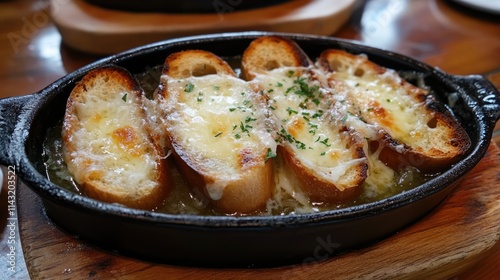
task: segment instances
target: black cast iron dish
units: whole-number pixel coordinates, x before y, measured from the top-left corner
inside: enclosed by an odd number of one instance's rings
[[[290,34],[278,34],[295,40],[313,59],[325,48],[339,48],[354,53],[365,53],[375,62],[392,69],[422,73],[426,82],[445,105],[451,101],[450,107],[471,138],[472,146],[464,158],[446,172],[412,190],[373,203],[312,214],[258,217],[243,217],[170,215],[132,209],[96,201],[65,190],[47,180],[45,175],[42,154],[42,145],[47,129],[53,126],[63,117],[66,101],[71,90],[77,81],[90,70],[108,64],[117,64],[136,74],[163,63],[168,54],[185,49],[205,49],[226,58],[240,56],[252,39],[271,33],[250,32],[218,34],[176,39],[145,46],[97,61],[66,76],[37,93],[26,96],[0,100],[0,163],[17,166],[19,177],[42,198],[47,216],[68,232],[106,248],[137,257],[162,262],[193,265],[240,266],[255,265],[269,266],[323,259],[346,250],[366,245],[389,235],[421,218],[442,201],[465,175],[480,161],[488,148],[495,123],[500,117],[500,95],[489,82],[480,76],[453,76],[407,57],[333,38]]]

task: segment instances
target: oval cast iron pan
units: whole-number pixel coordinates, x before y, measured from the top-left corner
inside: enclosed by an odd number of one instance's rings
[[[206,35],[168,40],[141,47],[102,59],[71,73],[36,93],[26,96],[0,99],[0,163],[6,165],[16,165],[18,177],[41,198],[47,216],[67,232],[107,249],[138,258],[173,264],[228,267],[233,266],[273,266],[319,260],[375,242],[413,223],[437,206],[481,159],[489,146],[493,128],[500,115],[500,99],[498,91],[486,80],[480,76],[453,76],[420,62],[398,54],[361,45],[354,42],[327,37],[259,32],[243,32]],[[126,68],[133,74],[139,74],[150,68],[161,64],[170,53],[188,49],[205,49],[225,58],[238,57],[252,40],[260,36],[271,34],[285,36],[295,40],[313,60],[323,50],[330,48],[340,48],[355,54],[364,53],[374,62],[386,67],[401,71],[414,71],[422,74],[427,85],[431,87],[439,100],[451,108],[454,115],[470,136],[473,145],[462,160],[440,175],[411,190],[373,203],[317,213],[280,216],[244,217],[172,215],[132,209],[113,204],[103,203],[68,191],[49,181],[45,175],[42,153],[42,144],[47,130],[63,118],[66,101],[74,85],[90,70],[104,65],[113,64]],[[454,95],[459,97],[451,105],[447,98]]]

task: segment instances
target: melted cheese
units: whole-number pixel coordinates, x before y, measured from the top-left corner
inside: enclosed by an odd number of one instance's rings
[[[402,82],[401,78],[392,70],[388,70],[382,75],[368,71],[355,74],[356,69],[358,68],[357,64],[332,74],[334,88],[338,91],[347,91],[346,101],[353,103],[348,113],[359,117],[371,124],[383,127],[389,134],[393,138],[403,143],[410,143],[415,144],[425,149],[436,145],[431,145],[432,141],[436,141],[437,131],[427,125],[433,116],[426,111],[424,102],[416,101],[414,96],[420,89],[405,86],[401,86]],[[364,62],[366,58],[360,56],[356,62],[360,63]],[[340,87],[337,83],[341,83]]]
[[[258,94],[252,91],[248,83],[232,76],[216,75],[208,75],[201,77],[192,77],[184,79],[174,79],[166,76],[162,77],[167,83],[168,90],[170,95],[165,105],[168,113],[166,119],[167,129],[173,137],[173,142],[177,143],[178,147],[188,154],[190,161],[196,163],[196,166],[190,166],[200,173],[221,179],[206,186],[211,199],[220,199],[224,188],[227,183],[238,179],[244,170],[252,166],[264,164],[268,153],[274,155],[276,151],[276,142],[269,132],[267,117],[268,112],[260,102]]]
[[[280,68],[271,71],[269,74],[257,76],[255,81],[261,86],[269,97],[269,105],[279,127],[279,133],[282,139],[282,143],[290,148],[303,165],[316,172],[318,176],[329,182],[334,182],[341,191],[345,188],[339,182],[349,169],[365,159],[357,159],[352,157],[352,151],[345,147],[345,143],[340,135],[340,127],[332,121],[330,106],[331,100],[330,94],[315,76],[320,74],[310,69],[300,68]]]
[[[376,151],[372,152],[369,147],[369,141],[374,141],[379,140],[382,134],[379,131],[381,127],[377,124],[372,124],[365,122],[364,118],[359,113],[360,111],[359,106],[353,92],[350,87],[346,87],[342,82],[335,80],[333,89],[336,93],[333,97],[334,103],[332,110],[336,112],[335,114],[336,120],[341,122],[354,131],[365,140],[363,143],[363,148],[368,161],[368,174],[364,186],[366,195],[371,196],[382,193],[395,184],[396,176],[396,172],[378,159],[382,146]],[[351,84],[355,85],[358,84],[351,81]]]
[[[86,100],[80,103],[74,103],[76,116],[79,120],[80,125],[74,132],[70,140],[75,147],[75,151],[71,153],[71,161],[68,167],[75,176],[75,181],[81,183],[89,179],[99,181],[113,188],[134,188],[152,186],[156,183],[150,180],[156,168],[156,158],[150,151],[150,143],[146,134],[141,130],[144,123],[141,110],[133,96],[129,96],[126,100],[125,93],[111,93],[106,95],[106,100],[101,99],[101,97],[90,94],[85,95]]]

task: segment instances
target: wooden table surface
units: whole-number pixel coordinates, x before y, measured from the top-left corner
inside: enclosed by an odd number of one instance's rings
[[[337,32],[331,36],[358,40],[368,45],[398,52],[440,68],[448,73],[458,75],[483,74],[500,89],[500,16],[477,11],[458,5],[454,1],[436,0],[408,0],[402,1],[380,0],[366,0],[358,3],[349,21]],[[33,1],[29,0],[1,0],[0,8],[0,98],[24,95],[36,92],[61,77],[101,57],[83,53],[65,46],[58,31],[50,19],[48,8],[48,0]],[[500,245],[496,245],[489,251],[487,256],[467,271],[455,276],[455,279],[500,279]],[[0,266],[0,275],[28,279],[28,269],[21,263],[16,264],[16,272],[9,274],[6,264],[2,262]],[[8,223],[0,223],[6,226],[1,230],[0,247],[0,259],[5,260],[9,250],[7,245],[10,232],[7,228]],[[5,191],[3,191],[0,208],[2,219],[6,217],[6,207]],[[494,136],[494,142],[500,145],[500,125],[497,124],[497,132]],[[23,261],[22,253],[17,247],[18,253],[17,261]],[[498,153],[498,148],[493,147],[493,153]],[[38,222],[43,225],[49,220]],[[39,219],[47,219],[42,214]],[[31,275],[33,279],[37,279],[36,275]],[[494,169],[499,170],[497,164]],[[67,278],[71,278],[68,271]]]

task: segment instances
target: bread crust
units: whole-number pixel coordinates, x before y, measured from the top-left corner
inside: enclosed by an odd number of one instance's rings
[[[69,97],[67,103],[62,132],[63,150],[63,155],[69,170],[85,195],[105,202],[122,204],[129,207],[150,210],[160,205],[166,197],[170,183],[169,166],[159,147],[151,140],[142,103],[143,93],[139,85],[130,73],[124,69],[114,66],[108,66],[90,71],[76,84]],[[100,135],[107,142],[127,158],[141,161],[143,153],[150,155],[150,159],[154,161],[155,169],[147,169],[150,173],[144,178],[143,185],[131,186],[126,185],[126,180],[121,181],[122,177],[126,178],[130,174],[112,175],[115,169],[119,169],[121,162],[105,162],[105,155],[97,147],[93,147],[87,140],[92,138],[91,134]],[[101,110],[106,110],[108,106],[115,106],[115,104],[104,104],[115,98],[122,99],[128,98],[129,104],[123,99],[123,106],[134,107],[133,111],[136,115],[137,122],[130,121],[131,116],[110,114],[109,119],[105,119],[105,113]],[[107,132],[102,130],[94,124],[102,121],[114,122],[117,126]],[[90,106],[90,100],[103,104],[102,106]],[[115,183],[102,178],[116,178]]]
[[[343,143],[342,147],[351,152],[351,160],[360,160],[347,170],[342,177],[347,176],[349,180],[338,178],[334,181],[326,179],[319,174],[315,167],[309,167],[303,162],[287,141],[285,141],[278,147],[278,155],[284,159],[284,167],[290,171],[285,173],[294,175],[295,181],[312,202],[344,202],[352,199],[358,196],[362,189],[361,187],[367,176],[368,165],[364,158],[365,156],[361,140],[351,131],[347,128],[337,123],[330,123],[338,129],[338,135]],[[265,36],[252,41],[249,46],[245,51],[242,58],[242,72],[244,77],[249,80],[255,79],[259,75],[269,75],[272,70],[281,68],[292,67],[301,67],[305,69],[312,66],[312,62],[299,46],[294,42],[288,39],[275,36]],[[268,89],[265,84],[259,84],[259,86],[264,93],[275,89]],[[314,79],[314,73],[310,76]]]
[[[452,164],[458,161],[466,152],[470,145],[470,140],[467,134],[454,118],[440,108],[435,100],[426,90],[417,87],[402,79],[395,73],[370,61],[364,56],[357,56],[341,50],[333,49],[327,49],[321,54],[317,64],[331,75],[329,79],[330,86],[339,92],[347,90],[355,103],[364,98],[362,92],[343,82],[341,77],[337,78],[337,75],[348,72],[356,76],[362,77],[365,75],[376,78],[392,89],[408,96],[411,101],[411,107],[418,107],[421,119],[430,129],[424,130],[433,134],[428,136],[432,144],[418,143],[418,135],[410,137],[398,136],[396,130],[407,125],[394,116],[381,105],[391,100],[372,100],[370,104],[377,104],[371,108],[367,108],[372,112],[368,113],[360,108],[361,116],[368,124],[375,125],[380,128],[378,141],[370,143],[371,151],[379,150],[379,159],[395,170],[399,169],[405,166],[413,166],[426,173],[435,173],[446,169]]]
[[[300,66],[307,67],[313,64],[312,62],[304,51],[294,41],[287,38],[276,36],[264,36],[253,40],[243,53],[242,58],[242,78],[248,81],[254,79],[256,74],[264,74],[274,69],[283,67]]]
[[[183,145],[178,136],[180,132],[172,127],[167,130],[168,140],[172,150],[174,158],[180,173],[190,186],[198,190],[196,193],[201,193],[217,211],[227,214],[244,215],[255,213],[263,209],[270,198],[274,187],[273,174],[273,161],[266,159],[266,150],[262,150],[259,154],[246,155],[244,150],[235,151],[230,157],[238,157],[240,171],[237,178],[225,179],[206,162],[200,160],[195,156],[196,152]],[[236,74],[228,64],[213,53],[200,50],[188,50],[172,54],[166,58],[163,69],[164,78],[159,93],[168,103],[170,98],[174,98],[173,89],[169,87],[165,79],[184,79],[192,77],[202,77],[206,75],[217,75],[222,76],[227,75],[236,78]],[[224,185],[221,198],[213,198],[208,188],[212,185]],[[181,92],[180,95],[189,93]]]

